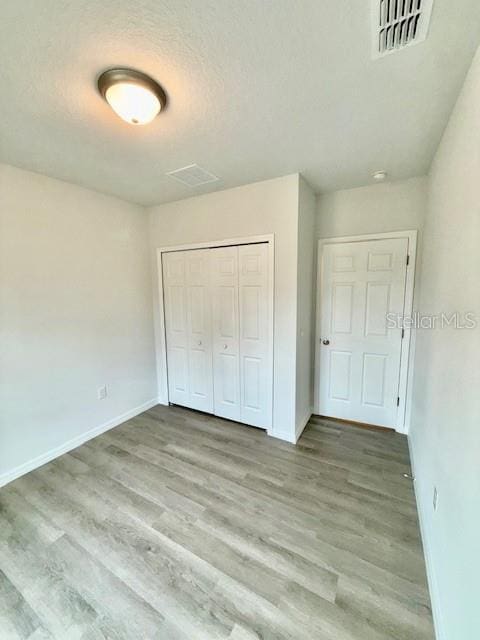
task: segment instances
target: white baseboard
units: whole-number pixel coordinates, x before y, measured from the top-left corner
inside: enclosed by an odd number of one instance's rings
[[[297,443],[304,430],[313,414],[313,409],[310,407],[302,420],[297,424],[295,432],[295,444]]]
[[[311,417],[313,413],[312,409],[310,408],[305,415],[305,416],[298,424],[295,429],[295,433],[289,432],[285,432],[274,430],[267,430],[267,434],[272,437],[294,444],[296,444],[298,440],[303,432]]]
[[[414,480],[413,484],[417,508],[426,567],[427,577],[433,617],[436,640],[445,640],[444,629],[440,602],[438,583],[429,545],[429,540],[427,532],[428,528],[423,513],[423,509],[416,486],[416,481],[417,475],[411,438],[407,433],[407,439],[410,456],[411,467]]]
[[[149,409],[158,404],[158,398],[154,398],[96,427],[87,431],[57,447],[18,466],[0,475],[0,487],[5,485],[37,468],[66,453],[76,448],[89,440],[115,427]]]
[[[291,433],[281,432],[271,430],[267,430],[268,437],[269,436],[292,444],[296,444],[296,442],[295,438]]]
[[[160,396],[157,399],[157,404],[159,404],[165,406],[169,406],[169,401],[168,397]]]

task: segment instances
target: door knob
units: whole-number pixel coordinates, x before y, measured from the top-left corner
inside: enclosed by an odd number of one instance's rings
[[[330,341],[327,339],[323,339],[322,341],[323,345],[327,345],[326,346],[330,344]]]
[[[226,344],[224,344],[224,350],[228,349],[228,345]]]
[[[202,346],[202,342],[200,339],[198,342],[198,346]]]

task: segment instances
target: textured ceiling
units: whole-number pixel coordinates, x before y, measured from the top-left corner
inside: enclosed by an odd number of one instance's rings
[[[386,168],[393,180],[426,173],[480,37],[480,3],[476,0],[435,0],[429,38],[426,42],[374,62],[370,55],[370,1],[364,0],[0,0],[0,160],[144,204],[166,202],[195,194],[300,171],[318,192],[368,184],[372,170]],[[110,66],[132,66],[149,73],[162,83],[169,96],[169,108],[148,127],[133,127],[120,121],[96,93],[95,80],[99,72]],[[164,173],[195,162],[222,178],[218,183],[194,189],[183,187]]]

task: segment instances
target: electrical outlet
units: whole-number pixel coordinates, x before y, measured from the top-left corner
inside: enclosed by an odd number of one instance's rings
[[[433,508],[435,512],[437,510],[438,502],[438,492],[437,487],[434,487],[433,496]]]
[[[97,396],[99,400],[104,399],[107,397],[107,387],[105,384],[97,389]]]

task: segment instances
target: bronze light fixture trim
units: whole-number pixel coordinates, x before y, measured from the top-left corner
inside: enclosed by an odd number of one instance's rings
[[[104,71],[99,77],[97,83],[98,89],[101,95],[116,113],[129,124],[138,125],[146,124],[152,121],[161,110],[165,109],[167,102],[167,98],[164,90],[153,78],[137,70],[128,68],[114,68]]]

